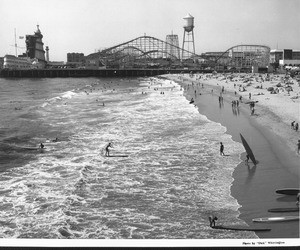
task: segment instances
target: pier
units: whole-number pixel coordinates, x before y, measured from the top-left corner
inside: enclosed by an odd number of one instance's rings
[[[63,78],[70,77],[138,77],[153,76],[171,73],[173,74],[184,73],[189,73],[194,72],[192,73],[200,72],[211,73],[211,71],[195,69],[98,69],[100,70],[92,69],[34,69],[30,70],[4,70],[0,71],[0,77],[15,78],[52,78],[59,77]]]

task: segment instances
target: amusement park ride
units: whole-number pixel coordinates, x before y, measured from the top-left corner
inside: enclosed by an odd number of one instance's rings
[[[269,63],[270,47],[262,45],[237,45],[230,48],[224,52],[212,53],[204,53],[200,55],[195,53],[194,28],[194,18],[189,14],[184,18],[185,22],[182,48],[179,46],[178,35],[166,35],[166,41],[150,36],[141,36],[134,39],[86,56],[86,60],[96,61],[101,65],[107,68],[117,68],[121,69],[136,68],[157,68],[178,69],[182,68],[197,69],[204,69],[208,67],[212,69],[221,68],[226,69],[231,68],[251,70],[251,66],[266,67]]]

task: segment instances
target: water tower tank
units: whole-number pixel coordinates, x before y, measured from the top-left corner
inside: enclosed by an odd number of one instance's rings
[[[186,32],[189,32],[193,30],[194,26],[194,17],[189,14],[187,16],[183,18],[185,21],[184,28]]]

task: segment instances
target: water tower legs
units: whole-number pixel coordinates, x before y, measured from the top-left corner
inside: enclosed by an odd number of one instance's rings
[[[189,53],[191,53],[195,54],[194,34],[193,30],[189,31],[191,32],[187,32],[185,29],[184,31],[183,41],[182,50],[182,60],[189,58]],[[190,49],[190,44],[192,44],[192,52]],[[187,43],[187,48],[185,48],[185,46]]]

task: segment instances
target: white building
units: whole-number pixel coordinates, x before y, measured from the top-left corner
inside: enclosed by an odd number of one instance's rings
[[[298,59],[283,59],[279,60],[279,65],[300,65],[300,60]]]
[[[42,69],[44,68],[44,62],[41,63],[40,61],[35,58],[33,59],[28,58],[30,57],[17,57],[13,55],[5,55],[4,58],[3,68],[5,69],[18,70],[40,69]]]
[[[17,57],[13,55],[5,55],[4,58],[3,68],[6,69],[21,70],[25,70],[32,69],[33,67],[32,63],[30,59],[31,58],[25,57]]]

